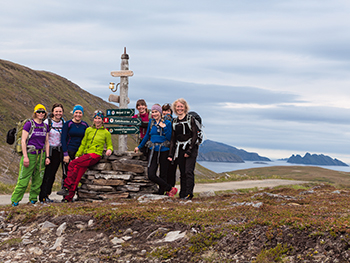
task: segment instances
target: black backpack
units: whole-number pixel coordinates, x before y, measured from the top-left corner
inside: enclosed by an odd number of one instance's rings
[[[186,122],[191,131],[192,130],[191,123],[191,118],[194,118],[197,129],[197,139],[196,144],[199,145],[203,142],[204,134],[203,130],[202,119],[198,113],[193,111],[191,111],[187,113],[187,118]],[[174,118],[173,123],[173,129],[175,129],[175,125],[177,124],[177,118]]]
[[[10,129],[7,133],[6,138],[6,142],[11,145],[15,142],[16,134],[17,129],[15,128]]]

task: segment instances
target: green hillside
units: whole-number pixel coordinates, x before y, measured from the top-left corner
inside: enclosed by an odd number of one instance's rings
[[[92,118],[93,112],[97,109],[101,109],[105,111],[108,108],[115,108],[116,106],[105,101],[89,93],[67,79],[53,73],[44,71],[37,71],[8,61],[0,60],[0,118],[1,122],[0,129],[0,134],[3,139],[0,142],[0,181],[7,183],[12,183],[16,180],[18,168],[18,162],[19,158],[11,153],[12,148],[5,141],[7,131],[15,126],[18,121],[32,116],[34,106],[39,103],[43,104],[49,112],[53,103],[62,103],[65,109],[64,119],[69,120],[72,116],[70,113],[75,104],[81,104],[84,108],[84,120],[90,124],[92,123]],[[3,173],[11,162],[11,164],[6,174]],[[115,145],[118,139],[113,139]]]

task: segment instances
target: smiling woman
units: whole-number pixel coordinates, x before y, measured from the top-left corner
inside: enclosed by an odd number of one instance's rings
[[[39,196],[39,200],[41,203],[46,202],[52,202],[49,197],[51,193],[53,184],[55,180],[55,176],[59,166],[61,163],[63,167],[63,154],[62,150],[61,137],[64,121],[62,117],[64,110],[63,105],[59,103],[55,103],[52,107],[52,112],[49,116],[49,118],[44,121],[50,128],[49,137],[50,150],[49,152],[50,164],[46,167],[40,193]],[[62,166],[62,172],[64,170]]]
[[[104,115],[102,111],[96,110],[94,113],[93,126],[86,129],[84,137],[78,150],[75,155],[75,159],[69,163],[67,177],[64,181],[64,188],[57,192],[57,194],[65,196],[64,197],[65,202],[71,202],[75,194],[76,190],[81,178],[89,166],[96,164],[100,160],[102,156],[105,143],[107,147],[106,156],[110,156],[112,154],[113,150],[111,135],[108,130],[105,129],[103,125],[103,119]]]
[[[35,106],[33,114],[33,119],[26,123],[23,128],[21,140],[23,156],[21,157],[18,181],[11,197],[12,206],[17,206],[22,199],[31,178],[32,183],[30,188],[29,199],[30,203],[34,204],[37,202],[37,198],[40,192],[45,166],[50,164],[49,151],[49,144],[48,137],[49,129],[48,125],[43,123],[43,121],[47,115],[46,109],[41,103]]]

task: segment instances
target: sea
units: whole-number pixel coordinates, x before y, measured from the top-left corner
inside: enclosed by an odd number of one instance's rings
[[[286,161],[278,160],[272,160],[271,162],[251,161],[245,161],[245,163],[241,163],[221,162],[216,162],[198,161],[198,163],[208,169],[213,171],[217,173],[228,172],[245,169],[258,168],[262,167],[277,166],[315,166],[323,168],[337,171],[350,172],[350,166],[329,166],[311,165],[293,164]]]

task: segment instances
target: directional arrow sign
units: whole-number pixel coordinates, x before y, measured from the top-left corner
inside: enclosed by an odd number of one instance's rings
[[[137,118],[123,117],[106,117],[102,120],[104,120],[104,123],[109,124],[126,125],[133,125],[137,126],[141,125],[142,122],[141,118]]]
[[[131,116],[135,115],[135,109],[107,109],[106,114],[106,116],[118,116],[133,117]]]
[[[133,76],[133,71],[129,70],[121,70],[119,71],[112,71],[111,74],[113,77],[129,77]]]
[[[107,130],[112,134],[139,134],[139,127],[135,126],[118,126],[116,127],[106,127]]]

